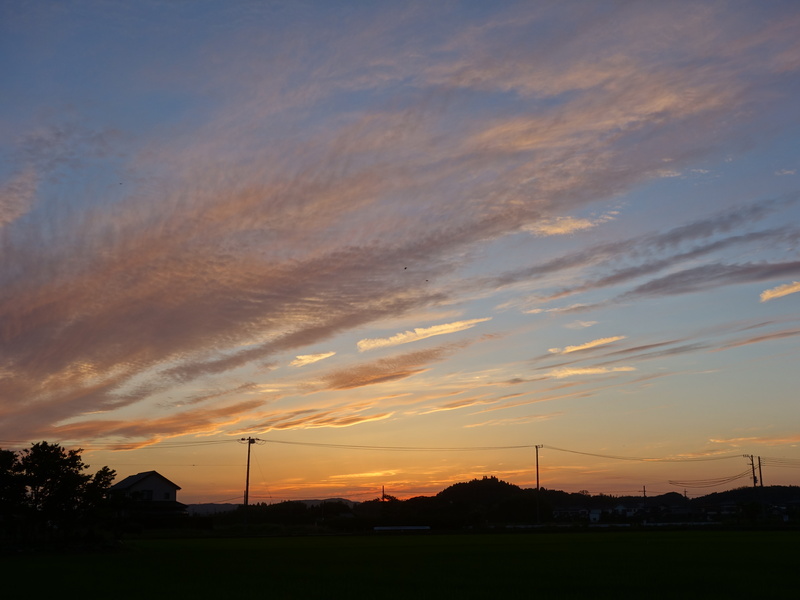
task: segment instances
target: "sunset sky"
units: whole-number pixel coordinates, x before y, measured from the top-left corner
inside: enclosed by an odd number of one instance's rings
[[[535,444],[539,449],[541,485],[569,491],[706,493],[752,483],[748,455],[762,456],[764,484],[800,484],[800,14],[798,2],[691,2],[53,1],[0,4],[0,448],[21,449],[41,439],[83,449],[85,463],[115,468],[119,477],[154,469],[181,486],[181,502],[242,501],[248,435],[263,441],[252,447],[251,502],[320,497],[376,498],[382,487],[395,496],[431,495],[453,483],[489,474],[528,488],[536,484]]]

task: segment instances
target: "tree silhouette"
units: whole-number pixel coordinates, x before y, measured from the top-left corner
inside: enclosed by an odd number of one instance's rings
[[[498,479],[494,476],[485,476],[481,479],[474,479],[468,482],[455,483],[436,495],[441,499],[452,502],[464,502],[469,504],[486,506],[494,504],[501,500],[509,498],[520,494],[522,490],[517,486]]]
[[[23,477],[21,465],[19,464],[17,455],[14,451],[0,449],[0,521],[6,534],[14,538],[18,537],[19,527],[26,499],[26,489]]]
[[[14,537],[21,535],[35,539],[66,539],[74,535],[79,528],[91,527],[98,510],[105,498],[116,472],[104,466],[93,475],[84,472],[89,467],[83,463],[81,456],[82,449],[67,450],[59,445],[43,441],[19,452],[0,450],[0,500],[4,514],[10,517],[6,527]]]

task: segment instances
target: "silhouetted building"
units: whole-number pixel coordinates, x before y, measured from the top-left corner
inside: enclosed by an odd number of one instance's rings
[[[160,521],[169,521],[176,517],[185,516],[187,506],[177,501],[177,492],[181,487],[155,471],[148,471],[127,477],[109,488],[109,495],[119,509],[120,516],[130,519],[138,520],[146,524],[154,524]]]

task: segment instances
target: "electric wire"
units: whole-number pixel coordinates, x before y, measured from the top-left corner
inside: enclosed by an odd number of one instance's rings
[[[698,462],[733,459],[742,457],[738,454],[732,455],[705,457],[686,457],[682,458],[670,457],[629,457],[623,456],[592,453],[572,450],[555,447],[543,444],[543,448],[563,452],[617,460],[648,462]]]
[[[357,450],[415,452],[457,452],[510,450],[535,448],[536,444],[527,444],[496,446],[466,446],[450,447],[362,445],[296,441],[259,438],[252,438],[256,445],[275,444]],[[644,457],[615,455],[587,452],[540,444],[540,448],[562,452],[615,460],[647,462],[703,462],[741,458],[741,454],[714,456],[686,457]],[[139,449],[174,448],[239,443],[246,443],[248,438],[234,439],[208,440],[184,442],[164,442],[132,448],[130,443],[106,444],[103,449]],[[762,464],[773,466],[800,467],[800,459],[762,457]],[[17,444],[30,442],[0,440],[0,444]]]
[[[304,442],[281,440],[267,439],[263,441],[268,443],[318,447],[360,450],[383,451],[422,452],[442,451],[447,452],[472,451],[486,451],[534,448],[534,444],[503,446],[476,446],[454,447],[428,447],[406,446],[388,446],[366,445],[341,444],[327,443]]]
[[[235,497],[218,500],[202,503],[203,504],[213,504],[224,503],[229,502],[235,500],[239,500],[243,498],[244,497],[240,495]]]
[[[268,495],[267,497],[272,501],[272,495],[270,490],[268,486],[264,483],[267,479],[263,472],[261,465],[258,459],[257,453],[254,453],[253,457],[257,468],[261,476],[261,485],[265,490]],[[264,496],[256,496],[262,498]]]
[[[670,485],[688,488],[697,488],[716,487],[727,484],[742,478],[751,476],[751,470],[746,470],[738,474],[725,477],[712,479],[690,480],[685,481],[669,480]]]
[[[130,443],[105,444],[103,449],[113,450],[169,449],[237,443],[274,444],[350,450],[372,451],[419,452],[463,452],[529,449],[535,448],[536,444],[526,444],[499,446],[468,446],[450,447],[362,445],[296,441],[256,438],[202,440],[175,442],[162,442],[138,447]],[[689,457],[644,457],[603,454],[568,449],[547,445],[539,445],[539,448],[591,457],[615,460],[642,462],[660,462],[669,463],[714,461],[741,458],[742,454],[715,456]],[[671,485],[692,488],[717,487],[750,476],[751,470],[746,470],[741,473],[725,477],[685,481],[673,480],[667,481]],[[762,466],[788,468],[800,468],[800,459],[773,457],[761,457]],[[234,467],[240,465],[207,465],[195,464],[165,465],[170,466]],[[22,444],[27,443],[20,441],[0,440],[0,444]],[[256,459],[257,467],[261,469],[260,465]],[[266,479],[262,471],[262,479]]]
[[[779,467],[788,468],[800,468],[800,459],[777,458],[771,457],[761,457],[761,464],[767,466]]]

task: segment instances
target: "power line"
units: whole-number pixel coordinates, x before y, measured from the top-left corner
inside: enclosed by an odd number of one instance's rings
[[[773,457],[762,457],[762,464],[776,467],[795,468],[800,468],[800,459],[775,458]]]
[[[214,504],[223,503],[235,500],[239,500],[243,496],[237,496],[235,497],[229,498],[199,503],[202,504]]]
[[[691,457],[642,457],[613,455],[574,450],[541,444],[527,444],[496,446],[466,446],[450,447],[359,445],[281,440],[260,438],[256,440],[261,446],[265,443],[341,449],[379,451],[420,452],[459,452],[528,449],[537,447],[562,452],[607,459],[646,462],[703,462],[741,458],[742,454],[715,456]],[[150,445],[132,448],[130,443],[106,444],[103,449],[140,450],[164,448],[168,449],[186,447],[239,443],[243,443],[241,439],[224,439],[183,442],[160,442]],[[800,459],[762,457],[765,465],[792,467],[800,467]],[[0,440],[0,444],[24,444],[33,442]]]
[[[740,473],[726,477],[711,479],[692,480],[684,481],[669,480],[669,484],[680,487],[693,488],[698,488],[715,487],[729,483],[745,477],[750,477],[751,473],[750,468]]]
[[[425,452],[442,451],[447,452],[470,451],[485,451],[519,449],[534,448],[532,444],[505,446],[475,446],[453,447],[428,447],[406,446],[387,446],[320,443],[265,439],[264,441],[268,443],[344,449],[380,451]]]
[[[732,455],[705,457],[632,457],[592,453],[566,449],[542,444],[530,444],[503,446],[477,446],[455,447],[423,447],[401,446],[383,446],[319,443],[265,439],[264,442],[281,444],[346,449],[388,451],[425,451],[429,452],[440,451],[450,452],[463,451],[486,451],[519,449],[542,448],[564,452],[609,459],[648,462],[698,462],[722,460],[741,458],[740,454]]]
[[[724,460],[736,458],[741,458],[740,454],[709,457],[686,457],[682,458],[670,457],[629,457],[623,456],[592,453],[559,448],[547,445],[543,445],[544,448],[563,452],[589,456],[617,460],[648,462],[700,462],[707,461]]]
[[[468,446],[448,447],[363,445],[264,439],[248,437],[239,439],[232,438],[175,442],[157,442],[149,445],[137,447],[130,443],[106,444],[104,449],[96,446],[91,450],[104,450],[177,449],[187,447],[205,446],[238,443],[247,443],[248,449],[244,502],[247,507],[249,496],[250,456],[250,446],[254,444],[263,445],[267,443],[322,448],[369,451],[422,452],[469,452],[514,450],[535,448],[537,456],[537,489],[539,488],[538,467],[538,450],[542,448],[562,452],[605,459],[640,462],[654,462],[677,463],[715,461],[745,457],[751,459],[751,470],[725,477],[685,481],[669,480],[668,484],[685,488],[704,488],[721,486],[747,476],[754,471],[751,455],[734,455],[687,457],[644,457],[612,455],[574,450],[541,444],[525,444],[498,446]],[[800,468],[800,459],[776,457],[759,457],[759,473],[762,464],[766,466],[788,468]],[[240,465],[194,464],[165,464],[161,466],[184,467],[222,467],[227,468]],[[0,440],[0,445],[34,443],[31,442]],[[349,493],[348,495],[367,495],[373,492]],[[119,466],[132,466],[146,463],[126,463]],[[273,500],[273,495],[268,491],[269,497],[253,496]],[[256,460],[263,480],[264,476],[260,463]],[[90,446],[94,442],[82,442]]]

